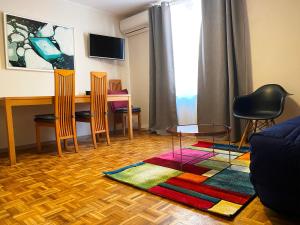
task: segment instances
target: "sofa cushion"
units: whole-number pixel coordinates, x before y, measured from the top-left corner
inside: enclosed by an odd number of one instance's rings
[[[278,124],[266,129],[258,134],[259,135],[261,135],[269,137],[279,138],[283,139],[286,143],[300,143],[300,116],[286,121],[282,123]]]

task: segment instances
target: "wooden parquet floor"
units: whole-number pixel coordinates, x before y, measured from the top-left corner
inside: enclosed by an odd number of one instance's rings
[[[230,220],[212,215],[159,197],[135,188],[113,181],[102,175],[101,171],[109,171],[153,156],[170,148],[170,138],[143,133],[135,135],[134,140],[130,141],[122,137],[112,137],[110,146],[106,146],[104,140],[100,143],[98,149],[94,150],[89,140],[85,138],[80,140],[80,153],[73,153],[71,148],[64,152],[64,157],[60,158],[56,156],[55,144],[44,147],[43,153],[38,154],[34,148],[17,152],[18,165],[13,167],[8,166],[8,159],[6,154],[0,155],[0,224],[27,224],[31,225],[38,224],[72,224],[143,225],[162,224],[182,225],[239,224],[253,224],[257,225],[266,224],[300,224],[298,219],[281,216],[265,208],[256,197],[234,220]],[[196,142],[192,138],[185,142]]]

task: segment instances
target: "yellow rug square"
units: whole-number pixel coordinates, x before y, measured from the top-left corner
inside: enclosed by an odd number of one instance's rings
[[[202,175],[202,176],[211,177],[220,172],[219,170],[212,170],[214,169],[210,170],[207,172],[203,174]]]
[[[222,200],[219,202],[211,208],[207,210],[209,211],[229,216],[233,215],[240,209],[242,205],[237,204],[223,200]]]
[[[208,159],[213,160],[214,160],[226,162],[229,162],[229,154],[216,154],[216,155]],[[232,161],[238,157],[234,155],[230,155],[230,158]]]
[[[230,162],[234,165],[237,165],[242,166],[249,167],[250,163],[250,161],[248,160],[239,159],[235,159]]]

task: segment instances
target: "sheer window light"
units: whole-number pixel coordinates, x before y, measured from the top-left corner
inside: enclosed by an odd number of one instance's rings
[[[190,124],[197,123],[197,89],[198,67],[198,61],[200,37],[201,15],[201,1],[197,0],[187,0],[175,2],[171,5],[171,13],[172,29],[173,43],[174,63],[175,71],[176,91],[177,111],[179,124]]]

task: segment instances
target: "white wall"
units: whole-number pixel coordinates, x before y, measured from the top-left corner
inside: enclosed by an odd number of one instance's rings
[[[299,86],[300,76],[300,28],[299,24],[300,18],[300,0],[247,0],[251,46],[252,58],[253,85],[254,89],[268,83],[276,83],[281,85],[289,92],[295,94],[286,100],[286,110],[279,120],[284,120],[288,118],[296,116],[300,114],[300,90]]]
[[[76,94],[81,94],[90,89],[89,71],[106,71],[108,74],[108,78],[121,78],[124,86],[130,89],[129,68],[129,64],[128,60],[129,56],[127,48],[125,61],[93,59],[88,57],[88,45],[87,38],[89,33],[101,34],[115,36],[121,36],[119,29],[119,19],[108,13],[63,0],[28,0],[24,1],[14,0],[0,0],[0,11],[1,15],[0,24],[0,97],[13,96],[45,96],[54,94],[54,81],[52,73],[45,72],[6,70],[5,67],[4,42],[3,37],[3,12],[7,12],[17,15],[71,27],[74,27],[76,79]],[[40,113],[47,113],[52,110],[51,106],[38,106],[36,107],[21,107],[14,110],[16,145],[23,145],[30,144],[35,142],[34,133],[33,115]],[[3,109],[0,108],[0,148],[7,147],[6,138],[6,133],[4,120]],[[88,124],[80,125],[78,131],[78,135],[85,135],[89,133]],[[52,130],[46,130],[42,136],[44,141],[54,138]]]
[[[140,106],[142,110],[141,114],[142,120],[142,128],[149,128],[149,33],[148,31],[128,38],[129,42],[130,62],[130,76],[132,100],[134,106]]]

